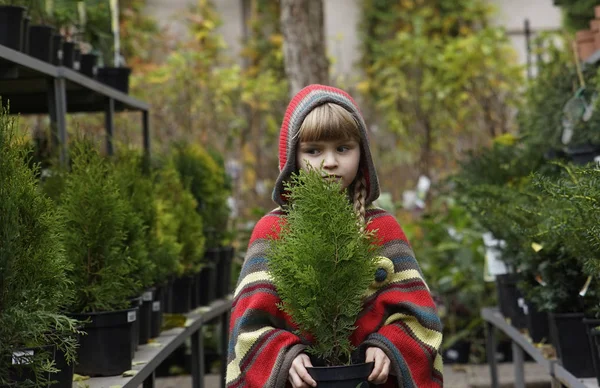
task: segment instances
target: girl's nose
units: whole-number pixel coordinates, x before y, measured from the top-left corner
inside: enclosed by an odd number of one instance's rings
[[[324,156],[324,163],[323,168],[328,169],[336,168],[338,164],[337,162],[337,158],[335,156],[332,152],[326,152]]]

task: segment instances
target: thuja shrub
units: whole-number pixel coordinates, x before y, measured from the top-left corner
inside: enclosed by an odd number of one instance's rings
[[[74,321],[58,313],[72,299],[73,287],[66,274],[70,267],[65,255],[60,233],[63,227],[62,220],[51,200],[38,189],[36,176],[39,166],[35,165],[32,170],[27,164],[27,156],[30,151],[16,132],[16,121],[8,116],[8,109],[0,111],[0,347],[0,385],[26,387],[46,386],[48,373],[54,371],[53,360],[48,351],[36,351],[26,367],[35,375],[32,379],[16,383],[10,376],[15,374],[12,355],[26,348],[36,348],[49,345],[56,346],[66,354],[68,360],[72,361],[75,354]]]
[[[363,230],[348,198],[346,191],[336,182],[323,179],[317,170],[293,175],[286,187],[290,204],[285,220],[281,224],[281,231],[278,238],[271,239],[268,257],[270,271],[282,302],[281,308],[290,315],[298,327],[298,335],[310,334],[315,340],[307,349],[308,353],[322,360],[328,365],[342,365],[350,362],[353,349],[350,339],[358,315],[361,310],[363,298],[376,270],[376,245],[372,243],[375,235]]]
[[[227,197],[229,193],[226,183],[224,167],[213,158],[209,152],[200,146],[179,143],[175,145],[173,156],[174,163],[185,185],[191,192],[197,202],[197,210],[203,220],[203,230],[206,240],[206,246],[210,248],[217,247],[222,244],[226,232],[229,213],[227,203]]]
[[[74,300],[69,309],[74,313],[108,311],[128,308],[131,291],[136,288],[136,280],[132,275],[134,265],[127,243],[127,217],[135,217],[127,203],[123,198],[116,179],[109,162],[100,155],[93,143],[87,140],[79,140],[71,145],[72,170],[65,180],[65,187],[60,199],[59,211],[65,222],[64,232],[66,254],[72,265],[70,275],[76,290]]]
[[[203,232],[203,219],[197,212],[197,203],[193,195],[184,185],[179,173],[171,160],[167,160],[162,168],[158,171],[156,186],[158,214],[157,227],[157,237],[163,245],[159,259],[164,261],[165,265],[173,264],[171,260],[173,254],[178,253],[179,257],[175,265],[177,275],[188,275],[199,272],[202,267],[205,243],[205,238]],[[164,276],[162,270],[160,276]]]

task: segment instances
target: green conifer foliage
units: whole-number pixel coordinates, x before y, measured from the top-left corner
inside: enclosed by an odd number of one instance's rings
[[[132,291],[136,286],[136,282],[132,275],[134,264],[127,246],[128,230],[127,217],[135,217],[120,191],[116,178],[108,161],[101,157],[94,144],[86,140],[81,140],[71,145],[72,171],[66,178],[64,191],[61,195],[59,209],[65,221],[65,243],[66,253],[73,266],[70,277],[74,281],[76,293],[74,302],[70,310],[75,313],[118,310],[128,307]]]
[[[314,170],[308,173],[301,171],[285,186],[289,192],[290,206],[286,220],[282,224],[280,238],[271,240],[269,255],[269,267],[282,302],[281,308],[289,314],[298,326],[300,335],[311,334],[314,338],[314,344],[307,349],[309,353],[323,360],[328,365],[342,365],[351,361],[351,354],[354,349],[350,342],[350,336],[354,330],[357,316],[361,310],[363,297],[369,285],[373,280],[376,267],[376,245],[372,244],[375,235],[362,230],[345,191],[341,191],[339,183],[322,179],[318,171]]]
[[[165,260],[165,271],[158,276],[164,276],[170,264],[175,266],[177,275],[188,275],[196,273],[201,269],[204,252],[205,240],[203,233],[203,218],[196,212],[197,203],[190,191],[185,188],[178,172],[170,160],[159,172],[156,185],[158,218],[157,225],[157,238],[161,242],[160,261]],[[175,264],[171,260],[174,254],[179,254],[179,259]]]
[[[136,289],[132,290],[131,295],[137,295],[154,284],[155,264],[149,255],[152,242],[151,229],[156,218],[156,211],[154,201],[154,191],[152,179],[142,173],[142,155],[130,150],[119,152],[118,158],[114,166],[115,177],[121,194],[126,203],[128,214],[125,218],[125,226],[127,233],[126,243],[128,247],[129,256],[132,261],[133,271],[132,275],[136,282]]]
[[[197,211],[202,216],[207,247],[214,248],[221,245],[225,236],[229,212],[226,201],[228,193],[225,176],[224,169],[204,148],[196,145],[178,144],[173,155],[175,164],[185,185],[192,193],[197,202]]]
[[[60,309],[68,303],[72,296],[72,284],[65,275],[69,265],[65,255],[61,238],[62,221],[50,199],[38,190],[36,177],[37,165],[33,170],[28,167],[25,157],[29,151],[16,133],[16,121],[8,116],[8,109],[0,112],[0,340],[0,385],[9,384],[9,369],[11,365],[13,352],[28,346],[55,345],[67,353],[67,357],[72,361],[75,350],[75,341],[68,335],[74,332],[73,321],[59,314]],[[46,382],[43,373],[54,370],[49,354],[40,351],[32,360],[31,367],[37,377],[36,382],[28,381],[19,383],[19,387],[30,387],[43,386]]]

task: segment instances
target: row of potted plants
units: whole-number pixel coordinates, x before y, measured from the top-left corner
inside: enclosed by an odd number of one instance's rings
[[[564,367],[578,377],[600,376],[600,370],[594,372],[594,366],[599,366],[595,332],[593,328],[600,325],[598,306],[600,291],[597,282],[600,267],[597,261],[597,225],[599,214],[597,209],[599,169],[595,161],[599,142],[597,128],[600,116],[595,97],[598,84],[596,68],[579,69],[572,52],[554,44],[549,39],[541,42],[546,60],[539,61],[538,75],[528,88],[524,105],[518,115],[519,135],[504,135],[496,139],[492,148],[469,158],[454,181],[461,202],[482,229],[491,232],[507,272],[496,277],[500,310],[520,329],[527,329],[533,341],[551,343]]]
[[[84,1],[77,2],[64,0],[54,1],[4,0],[0,2],[0,44],[57,66],[63,66],[77,70],[83,74],[128,94],[130,68],[122,66],[113,59],[112,33],[107,30],[100,30],[91,23],[96,22],[97,17],[88,18]],[[106,5],[93,7],[94,13],[88,14],[103,13],[102,18],[111,18],[107,0]],[[92,39],[99,46],[94,50],[90,44]],[[19,76],[15,69],[14,77]],[[83,39],[88,39],[87,44]]]
[[[130,369],[135,348],[160,333],[162,312],[183,313],[229,293],[233,250],[227,244],[226,228],[228,213],[226,205],[227,188],[223,167],[201,147],[178,145],[173,153],[143,172],[143,156],[133,151],[120,152],[114,160],[102,157],[91,140],[79,139],[71,144],[69,172],[53,169],[40,172],[37,166],[29,167],[30,156],[28,144],[15,134],[13,120],[3,113],[0,128],[4,186],[15,190],[2,191],[3,230],[0,253],[0,285],[14,293],[3,293],[0,302],[0,386],[48,386],[48,380],[59,380],[58,386],[71,386],[73,372],[87,376],[116,375]],[[31,349],[55,346],[70,366],[60,364],[53,347],[34,358],[30,355]],[[31,201],[22,203],[24,189],[30,190]],[[65,372],[60,379],[47,373]],[[22,318],[25,311],[32,316],[29,321]],[[17,361],[22,354],[27,356],[24,362]],[[202,202],[195,196],[202,193]],[[204,218],[212,211],[212,218]],[[42,306],[29,305],[35,302]]]

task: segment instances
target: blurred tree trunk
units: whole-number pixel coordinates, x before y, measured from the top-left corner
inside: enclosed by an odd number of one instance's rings
[[[283,45],[285,70],[290,86],[290,96],[294,95],[305,86],[312,83],[329,84],[329,62],[326,56],[324,25],[324,8],[322,0],[280,0],[281,14],[280,20],[284,41]]]

